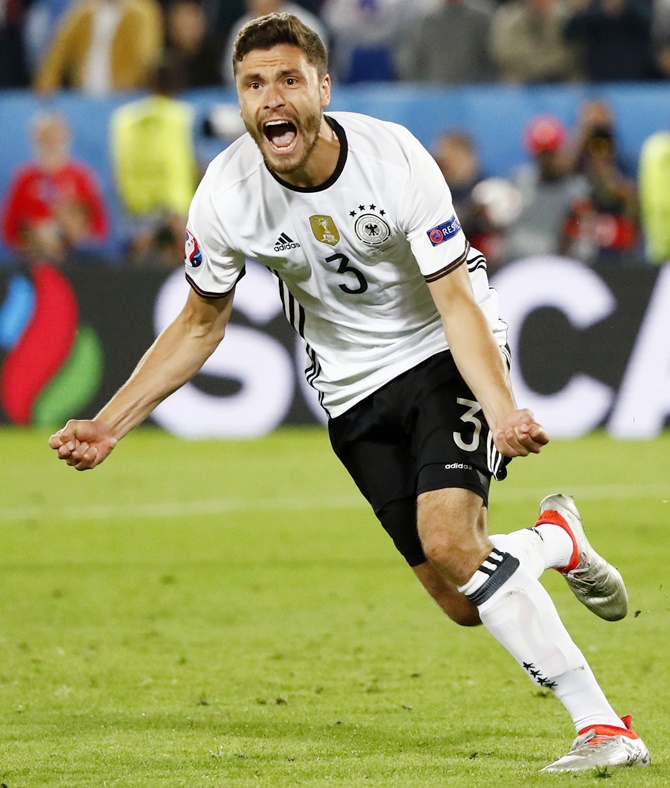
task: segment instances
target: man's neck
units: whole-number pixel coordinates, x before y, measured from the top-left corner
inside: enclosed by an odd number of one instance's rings
[[[340,142],[335,132],[324,117],[321,122],[318,138],[312,150],[304,168],[285,174],[277,174],[280,179],[293,186],[300,188],[310,188],[317,187],[327,182],[336,170],[340,154]]]

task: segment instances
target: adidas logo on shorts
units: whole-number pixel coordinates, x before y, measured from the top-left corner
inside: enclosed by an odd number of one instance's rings
[[[275,243],[274,250],[276,252],[285,251],[296,248],[300,248],[300,244],[298,242],[294,242],[286,233],[282,233]]]
[[[456,463],[447,464],[444,466],[446,470],[458,469],[459,470],[473,470],[473,467],[471,465],[463,463],[455,462]]]

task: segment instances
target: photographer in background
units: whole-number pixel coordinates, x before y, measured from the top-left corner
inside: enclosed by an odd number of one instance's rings
[[[631,262],[639,258],[640,234],[638,194],[634,178],[629,176],[625,161],[621,155],[611,107],[604,100],[587,100],[582,103],[578,112],[578,124],[575,139],[568,154],[571,169],[587,179],[589,191],[587,196],[575,202],[563,229],[562,251],[590,264]]]

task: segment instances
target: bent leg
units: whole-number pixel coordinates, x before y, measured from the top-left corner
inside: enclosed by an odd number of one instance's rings
[[[452,621],[462,626],[473,626],[481,624],[478,608],[458,590],[456,586],[444,578],[440,574],[431,563],[427,561],[412,568],[419,580],[438,605]]]
[[[486,510],[482,498],[469,490],[458,488],[449,488],[422,493],[417,498],[417,528],[424,552],[428,561],[442,577],[457,587],[465,584],[490,553],[493,546],[487,535]]]
[[[581,652],[573,642],[562,623],[550,597],[535,577],[512,555],[494,548],[487,536],[483,502],[476,494],[463,489],[443,489],[420,494],[418,501],[418,529],[427,559],[436,571],[478,607],[482,622],[489,632],[507,649],[532,679],[541,686],[552,689],[571,715],[577,731],[594,724],[621,726],[621,722],[607,701]]]

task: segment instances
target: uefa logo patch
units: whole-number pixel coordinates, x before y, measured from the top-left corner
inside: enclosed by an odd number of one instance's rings
[[[461,229],[460,223],[455,215],[447,221],[428,231],[426,231],[432,245],[436,246],[448,240],[457,234]]]
[[[203,256],[196,238],[188,229],[186,232],[186,247],[185,254],[187,262],[194,268],[199,267],[203,261]]]

